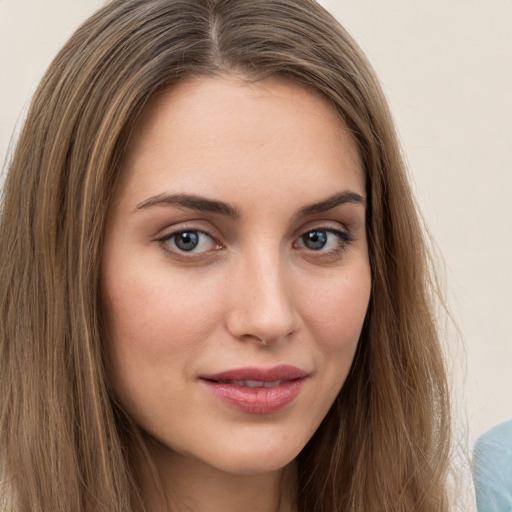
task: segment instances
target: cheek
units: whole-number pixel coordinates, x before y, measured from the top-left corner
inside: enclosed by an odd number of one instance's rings
[[[106,344],[112,384],[118,396],[125,405],[138,398],[142,401],[147,400],[145,389],[151,395],[155,389],[179,389],[181,382],[176,379],[176,375],[191,375],[193,371],[193,362],[206,343],[218,315],[217,302],[208,293],[208,287],[198,287],[176,276],[168,279],[161,272],[140,268],[127,272],[119,267],[103,280],[103,302],[106,325]]]
[[[187,378],[194,374],[193,364],[206,343],[217,314],[214,299],[208,300],[206,289],[199,289],[175,277],[168,280],[161,272],[140,268],[126,272],[120,267],[104,278],[102,295],[106,327],[106,342],[110,381],[117,397],[125,409],[136,422],[149,428],[162,422],[167,426],[167,417],[155,418],[155,413],[161,409],[163,396],[168,397],[166,404],[176,414],[183,414],[188,406],[178,400],[181,394],[185,395]],[[173,396],[169,397],[168,390],[173,390]]]
[[[201,334],[206,333],[216,314],[214,297],[208,296],[208,286],[197,287],[189,280],[146,270],[140,269],[137,271],[113,273],[109,278],[104,280],[103,303],[107,319],[109,339],[116,344],[130,343],[139,346],[142,350],[150,348],[154,350],[159,347],[168,349],[171,344],[185,347],[190,344],[200,343],[202,338]],[[126,276],[133,276],[129,280]]]
[[[308,311],[305,315],[316,333],[315,337],[322,352],[329,356],[340,355],[344,358],[355,351],[366,315],[371,291],[371,281],[369,268],[348,278],[334,279],[330,286],[315,289],[315,293],[309,296],[308,305]]]
[[[351,272],[345,276],[335,275],[314,288],[314,292],[307,294],[306,306],[303,310],[303,317],[312,341],[311,350],[316,362],[316,386],[313,401],[308,404],[308,411],[315,411],[316,415],[311,414],[311,433],[315,431],[331,407],[344,384],[353,362],[367,310],[371,291],[371,281],[369,267],[363,266],[361,271]]]

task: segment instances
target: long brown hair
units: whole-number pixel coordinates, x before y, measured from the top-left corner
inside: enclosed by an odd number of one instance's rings
[[[441,512],[448,509],[445,485],[449,444],[449,406],[444,365],[434,318],[434,289],[430,280],[426,246],[388,107],[372,69],[355,43],[339,23],[313,0],[113,0],[83,24],[53,61],[34,97],[5,182],[0,228],[0,402],[1,493],[6,511],[127,511],[141,508],[133,462],[139,434],[112,398],[106,374],[102,341],[99,266],[105,222],[131,131],[145,106],[155,93],[190,75],[238,74],[251,81],[278,75],[315,90],[328,97],[355,138],[366,173],[368,203],[367,228],[373,285],[370,305],[351,373],[328,415],[298,458],[298,509],[303,512],[379,511],[408,512]]]

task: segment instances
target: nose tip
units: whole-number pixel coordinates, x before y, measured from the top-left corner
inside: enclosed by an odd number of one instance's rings
[[[296,330],[298,324],[297,315],[293,302],[292,291],[283,274],[275,267],[268,269],[257,268],[253,267],[240,276],[240,281],[232,283],[240,291],[234,294],[234,299],[227,318],[227,327],[232,336],[244,341],[255,341],[264,345],[270,345],[286,339]]]
[[[292,322],[290,315],[285,312],[280,312],[274,311],[272,315],[258,314],[258,310],[246,311],[238,311],[231,315],[228,325],[228,329],[232,335],[239,339],[248,341],[253,340],[258,342],[265,346],[272,344],[285,339],[293,332]]]

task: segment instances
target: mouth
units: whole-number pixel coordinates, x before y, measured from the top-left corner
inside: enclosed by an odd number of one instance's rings
[[[308,376],[307,372],[293,366],[284,365],[271,368],[257,368],[253,367],[236,369],[214,374],[201,376],[200,379],[213,394],[225,404],[240,411],[252,414],[269,414],[277,412],[283,409],[294,401],[300,393],[304,382]]]
[[[212,381],[221,384],[229,384],[235,386],[245,387],[252,388],[258,388],[262,387],[269,388],[278,386],[286,382],[286,380],[268,381],[246,380],[220,380],[218,381]]]

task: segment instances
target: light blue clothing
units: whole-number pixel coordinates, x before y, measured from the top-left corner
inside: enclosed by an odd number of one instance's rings
[[[512,512],[512,419],[494,427],[480,436],[476,442],[473,454],[473,473],[477,502],[478,512]]]

